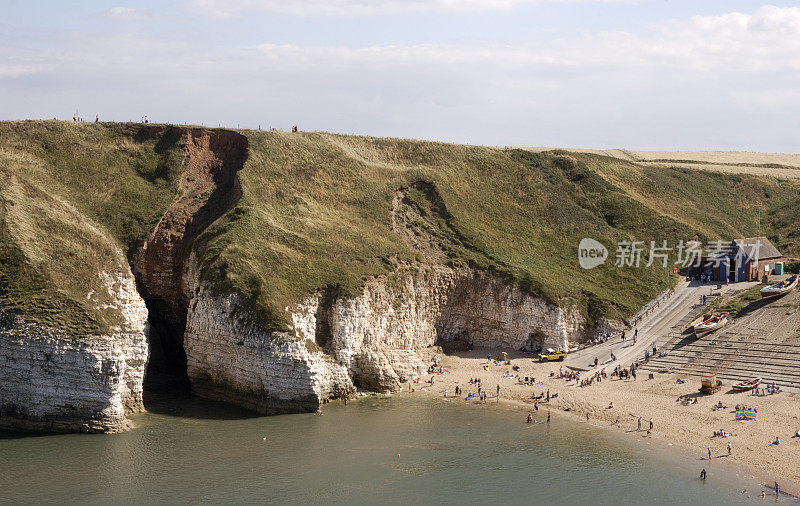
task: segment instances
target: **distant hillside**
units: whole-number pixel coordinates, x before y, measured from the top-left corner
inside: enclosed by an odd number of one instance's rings
[[[594,149],[570,149],[569,152],[596,154],[612,157],[646,166],[662,166],[685,167],[718,172],[741,174],[770,177],[780,180],[795,180],[800,179],[800,154],[763,153],[735,151],[639,151],[619,149],[598,150]],[[554,148],[530,147],[524,149],[535,152],[550,151]]]
[[[237,175],[241,197],[212,225],[197,231],[190,248],[197,253],[204,277],[222,290],[233,290],[245,295],[268,327],[283,328],[288,324],[285,308],[322,287],[336,287],[342,294],[355,293],[365,280],[432,263],[466,264],[513,278],[529,292],[559,303],[579,303],[590,317],[629,315],[671,283],[665,269],[618,269],[608,265],[586,272],[577,266],[577,244],[583,236],[599,239],[613,252],[618,239],[666,240],[751,236],[758,233],[760,211],[762,229],[780,245],[797,252],[795,229],[788,221],[799,202],[793,182],[777,187],[774,179],[713,173],[684,167],[649,167],[606,156],[560,151],[538,153],[405,140],[304,133],[241,131],[248,141],[246,160]],[[120,247],[132,262],[161,219],[178,198],[198,200],[197,209],[209,195],[186,193],[185,187],[195,183],[184,162],[185,128],[128,124],[76,124],[48,121],[0,123],[0,212],[0,293],[3,303],[39,321],[95,331],[113,321],[113,311],[87,305],[87,292],[100,289],[96,274],[105,270],[110,249]],[[396,230],[397,194],[402,188],[416,214],[405,232]],[[437,243],[437,255],[400,237],[407,232]]]

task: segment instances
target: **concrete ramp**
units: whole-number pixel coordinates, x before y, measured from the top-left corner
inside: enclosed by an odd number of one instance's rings
[[[800,305],[800,292],[796,292],[764,305],[756,304],[757,309],[734,321],[727,327],[717,332],[698,338],[693,335],[675,335],[661,348],[668,351],[668,356],[651,360],[641,367],[650,371],[683,373],[696,376],[708,372],[715,373],[724,380],[727,386],[734,382],[761,376],[765,382],[773,382],[787,389],[800,390]]]

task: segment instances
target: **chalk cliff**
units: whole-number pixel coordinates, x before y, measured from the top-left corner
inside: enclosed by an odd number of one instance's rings
[[[187,283],[190,301],[184,345],[187,357],[189,379],[198,394],[224,400],[266,413],[314,409],[326,399],[351,392],[355,386],[372,391],[387,392],[398,390],[403,382],[416,378],[425,373],[432,355],[439,351],[434,346],[458,341],[469,346],[516,350],[538,346],[562,348],[578,337],[583,319],[578,311],[556,307],[527,294],[514,285],[495,276],[466,268],[456,269],[439,266],[403,274],[392,280],[376,279],[368,282],[359,296],[349,298],[341,297],[332,290],[321,291],[289,309],[292,319],[292,332],[265,332],[236,309],[236,295],[217,296],[193,274]]]
[[[127,414],[143,411],[142,388],[148,352],[146,333],[147,325],[147,310],[136,290],[133,277],[120,252],[120,271],[113,274],[99,274],[115,306],[123,317],[121,324],[115,327],[109,335],[93,336],[67,334],[61,330],[28,323],[23,318],[0,309],[0,404],[0,428],[53,432],[116,432],[128,428]]]
[[[119,431],[128,426],[127,415],[143,409],[143,388],[181,388],[268,414],[315,410],[321,402],[361,389],[389,393],[425,373],[433,354],[475,348],[509,350],[567,347],[613,328],[671,283],[667,270],[577,269],[573,248],[585,236],[610,244],[636,230],[649,237],[669,231],[672,238],[727,235],[726,219],[697,224],[696,205],[707,197],[692,190],[718,184],[730,189],[749,188],[757,208],[765,210],[788,195],[759,181],[721,180],[685,170],[670,172],[670,180],[637,166],[586,155],[513,151],[393,139],[362,138],[321,133],[251,132],[158,125],[110,124],[75,125],[52,121],[0,123],[0,427],[57,431]],[[739,197],[704,207],[707,214],[740,208]],[[674,203],[673,184],[689,192],[680,205]],[[669,196],[670,216],[663,213],[665,203],[648,204],[661,194]],[[717,197],[726,199],[737,192],[723,191]]]

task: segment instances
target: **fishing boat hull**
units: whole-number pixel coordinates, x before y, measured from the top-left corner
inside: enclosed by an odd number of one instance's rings
[[[732,385],[732,388],[737,391],[748,391],[758,387],[761,381],[761,378],[755,378],[755,379],[743,382],[737,383]]]
[[[693,332],[696,325],[697,325],[705,321],[706,317],[707,316],[700,316],[686,326],[684,333]]]
[[[780,297],[789,293],[798,285],[798,276],[795,275],[782,282],[762,289],[760,291],[762,299],[773,298]]]
[[[694,330],[695,334],[699,337],[713,332],[722,328],[728,324],[728,318],[726,314],[720,314],[695,325]]]

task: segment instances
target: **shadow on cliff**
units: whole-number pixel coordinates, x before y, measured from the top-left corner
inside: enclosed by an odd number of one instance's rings
[[[233,420],[248,419],[265,416],[252,411],[227,403],[201,398],[187,392],[157,392],[149,391],[145,405],[147,412],[154,414],[184,418],[216,420]]]
[[[59,433],[37,432],[18,432],[6,430],[0,430],[0,440],[20,439],[25,438],[41,437],[45,437],[57,435],[62,435]]]
[[[160,412],[164,393],[188,394],[190,387],[187,371],[187,359],[183,345],[189,300],[184,288],[184,279],[196,238],[211,224],[235,206],[243,194],[238,174],[248,157],[249,143],[246,137],[233,131],[198,128],[182,129],[184,148],[182,175],[178,185],[179,193],[143,246],[131,254],[132,271],[135,275],[139,292],[148,308],[150,329],[148,336],[150,355],[145,376],[144,402],[147,411]]]

